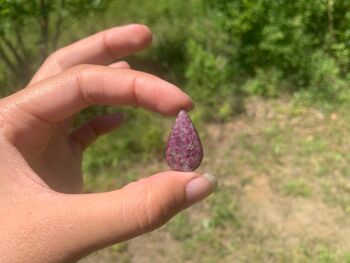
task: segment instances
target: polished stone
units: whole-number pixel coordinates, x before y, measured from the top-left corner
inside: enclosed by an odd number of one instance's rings
[[[203,158],[203,150],[201,142],[195,127],[186,111],[182,109],[178,114],[167,142],[166,153],[166,158],[167,162],[172,169],[178,171],[194,171],[200,164]]]

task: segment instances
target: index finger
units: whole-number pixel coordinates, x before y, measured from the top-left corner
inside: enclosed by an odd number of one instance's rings
[[[32,79],[30,85],[34,83],[57,74],[73,66],[81,64],[97,64],[104,65],[119,58],[126,56],[143,49],[151,43],[152,39],[152,34],[148,27],[138,24],[132,24],[124,26],[117,27],[100,32],[60,49],[51,55],[44,63]]]
[[[176,115],[180,109],[190,110],[193,106],[191,99],[182,91],[177,87],[159,78],[149,74],[128,69],[116,69],[104,66],[88,65],[80,65],[48,79],[42,81],[33,85],[33,89],[24,89],[6,99],[1,111],[14,111],[17,118],[19,113],[23,112],[32,116],[37,120],[49,122],[60,122],[87,107],[94,104],[111,105],[132,105],[144,107],[144,108],[167,115]]]

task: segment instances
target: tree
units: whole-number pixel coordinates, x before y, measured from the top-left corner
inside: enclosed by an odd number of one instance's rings
[[[75,19],[83,17],[86,18],[91,14],[103,10],[106,6],[106,1],[100,0],[35,0],[31,1],[21,0],[0,0],[0,21],[1,25],[0,32],[0,62],[15,81],[15,84],[24,83],[32,74],[33,65],[43,61],[51,51],[57,49],[61,35],[65,28]]]

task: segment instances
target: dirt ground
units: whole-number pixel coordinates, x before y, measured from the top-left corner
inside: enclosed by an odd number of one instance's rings
[[[246,114],[238,117],[225,124],[216,123],[207,125],[201,135],[204,144],[205,156],[200,172],[212,172],[220,179],[219,188],[210,198],[178,215],[165,226],[149,234],[95,253],[80,261],[80,263],[101,262],[126,262],[139,263],[162,262],[307,262],[350,262],[350,142],[350,119],[347,110],[324,113],[313,108],[297,105],[287,101],[272,101],[252,100],[248,105]],[[155,162],[146,167],[139,168],[140,175],[166,169],[163,163]]]

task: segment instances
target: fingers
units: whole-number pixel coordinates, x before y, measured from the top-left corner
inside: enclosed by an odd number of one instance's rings
[[[123,61],[120,61],[113,63],[108,66],[114,68],[119,69],[131,69],[130,65],[127,62]]]
[[[73,66],[81,64],[100,64],[104,65],[109,63],[114,60],[128,55],[143,49],[151,43],[152,39],[152,34],[147,26],[135,24],[117,27],[104,31],[98,33],[61,49],[52,54],[43,64],[30,83],[30,85],[34,83],[59,73]]]
[[[42,81],[32,86],[32,89],[25,89],[11,96],[6,98],[6,108],[1,111],[14,111],[14,114],[18,114],[18,110],[30,115],[34,119],[49,122],[58,122],[70,117],[84,108],[94,104],[113,105],[132,105],[144,107],[144,108],[167,115],[174,115],[181,109],[190,110],[193,106],[191,99],[177,87],[152,75],[145,73],[132,70],[122,69],[114,69],[109,67],[90,65],[81,65],[73,68],[51,78]]]
[[[85,149],[91,144],[100,136],[109,132],[117,128],[122,124],[123,120],[123,115],[119,113],[115,114],[102,116],[99,116],[83,125],[71,133],[71,137],[80,147],[81,151]]]
[[[73,247],[82,254],[118,242],[126,240],[154,229],[166,223],[170,218],[183,209],[199,201],[211,193],[215,188],[217,184],[215,177],[208,175],[201,176],[195,173],[168,172],[164,172],[128,185],[122,189],[107,193],[65,196],[63,201],[64,207],[56,208],[61,214],[60,209],[64,210],[64,215],[67,215],[66,224],[70,226],[68,239]]]

